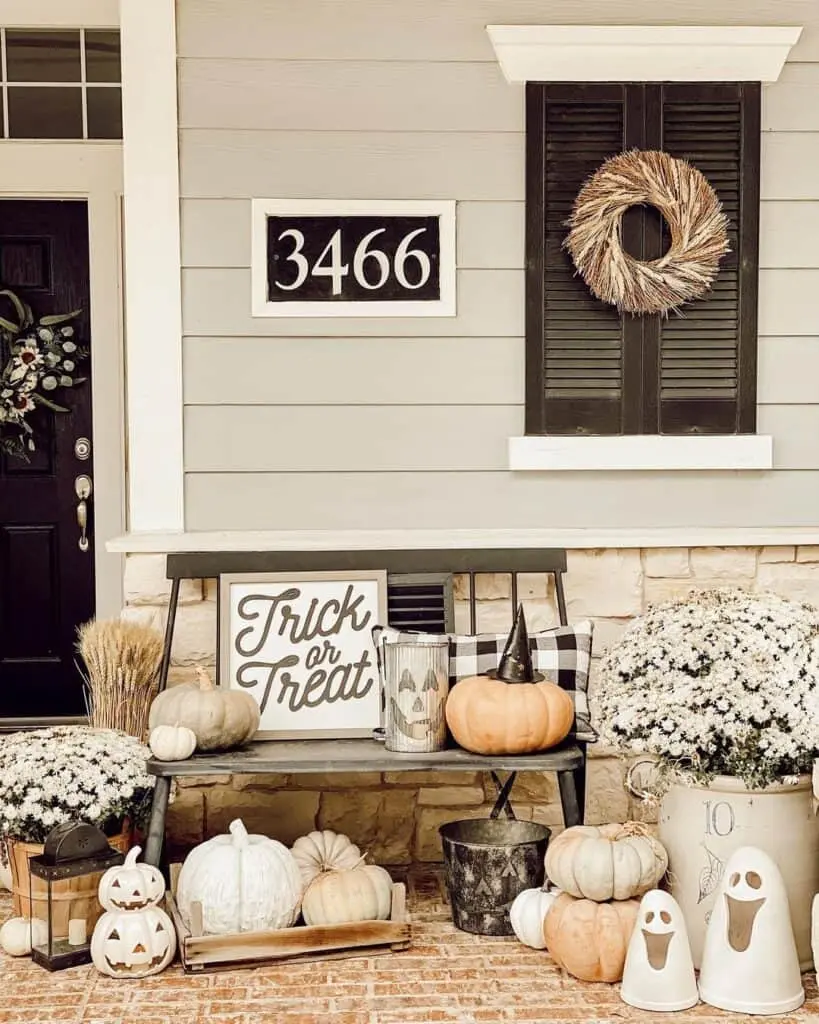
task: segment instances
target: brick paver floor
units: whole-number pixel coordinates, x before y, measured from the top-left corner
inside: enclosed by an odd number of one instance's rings
[[[653,1021],[711,1024],[760,1019],[722,1013],[702,1004],[682,1014],[647,1014],[623,1005],[614,986],[581,984],[556,968],[546,953],[528,949],[511,938],[490,939],[460,932],[452,925],[439,873],[423,871],[409,877],[409,905],[413,923],[412,949],[384,957],[285,965],[186,977],[177,964],[157,977],[132,982],[102,977],[90,966],[49,974],[26,958],[14,959],[0,955],[0,1023],[14,1024],[70,1022],[74,1024],[446,1024],[550,1024],[567,1021],[612,1024]],[[804,977],[809,1001],[799,1012],[774,1020],[796,1023],[819,1020],[819,998],[813,973]],[[0,903],[0,921],[10,916],[11,905],[6,893]]]

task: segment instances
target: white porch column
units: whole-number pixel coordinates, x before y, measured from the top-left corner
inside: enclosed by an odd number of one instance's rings
[[[119,0],[122,38],[125,322],[128,489],[128,529],[132,532],[159,531],[173,532],[184,530],[181,266],[175,12],[174,0]]]

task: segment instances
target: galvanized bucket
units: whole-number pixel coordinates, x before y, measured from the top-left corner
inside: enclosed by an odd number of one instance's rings
[[[545,879],[544,859],[551,832],[546,826],[534,822],[505,819],[473,820],[466,819],[446,823],[439,828],[444,854],[446,878],[454,924],[461,930],[486,935],[509,935],[513,933],[509,912],[512,902],[525,889],[541,887]]]

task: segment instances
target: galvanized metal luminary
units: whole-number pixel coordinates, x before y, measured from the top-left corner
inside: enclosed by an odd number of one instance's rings
[[[124,855],[112,848],[103,832],[97,828],[83,823],[65,823],[52,830],[46,838],[42,855],[29,858],[29,893],[32,909],[37,899],[46,904],[48,932],[46,942],[32,945],[32,960],[50,971],[59,970],[91,962],[90,944],[94,925],[103,912],[97,896],[101,874],[110,867],[123,863]]]
[[[386,730],[385,745],[387,749],[402,752],[430,752],[444,749],[447,737],[445,706],[449,688],[449,643],[445,641],[428,643],[385,643],[385,664]]]

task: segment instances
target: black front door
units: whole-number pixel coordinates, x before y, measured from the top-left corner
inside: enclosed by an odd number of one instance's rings
[[[75,661],[76,628],[94,615],[94,551],[91,512],[94,497],[87,501],[87,545],[78,518],[78,477],[93,479],[90,360],[78,364],[79,374],[87,380],[75,388],[61,390],[55,399],[71,411],[58,414],[40,406],[30,416],[36,447],[28,463],[8,454],[0,454],[0,728],[84,715],[83,682]],[[82,315],[72,323],[78,343],[90,349],[89,310],[89,252],[87,203],[78,201],[0,200],[0,288],[12,290],[31,306],[35,318],[82,309]],[[0,316],[17,322],[15,311],[8,299],[0,296]]]

